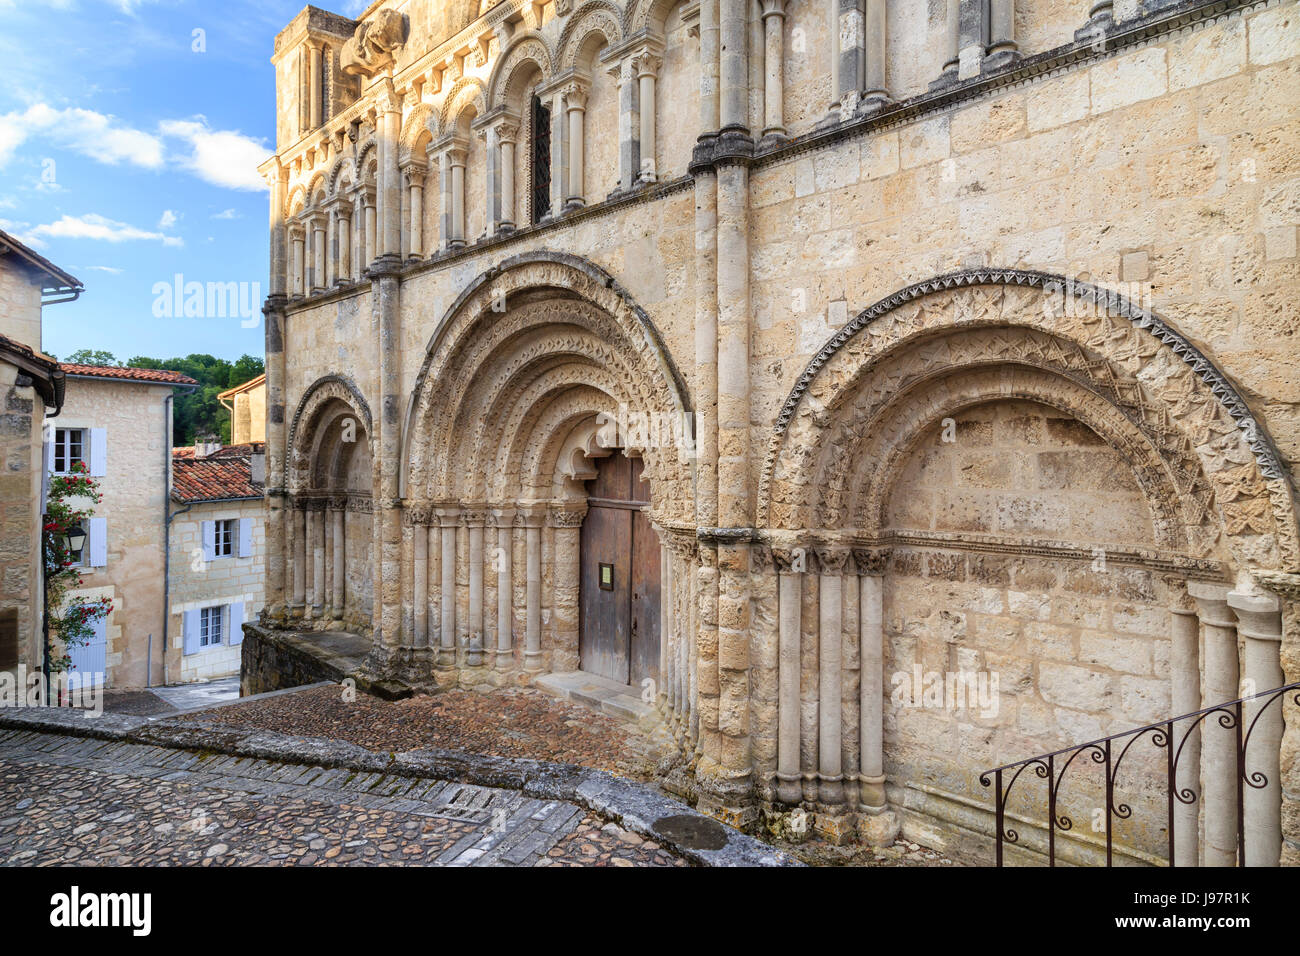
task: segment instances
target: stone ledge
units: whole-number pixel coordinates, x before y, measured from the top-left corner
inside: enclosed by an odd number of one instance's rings
[[[0,728],[59,734],[324,767],[453,781],[522,791],[527,796],[573,802],[700,865],[714,867],[749,866],[803,866],[798,860],[748,835],[729,828],[648,786],[624,780],[604,771],[572,765],[518,758],[505,758],[434,748],[391,754],[374,753],[351,743],[320,738],[296,737],[272,731],[239,729],[198,722],[105,715],[91,720],[67,708],[22,708],[0,711]]]

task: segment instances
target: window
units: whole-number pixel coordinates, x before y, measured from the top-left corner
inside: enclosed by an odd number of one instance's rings
[[[236,538],[236,519],[227,519],[214,521],[214,536],[212,552],[214,557],[225,557],[232,556],[234,552],[234,542]]]
[[[53,452],[53,471],[57,474],[69,474],[72,466],[78,463],[88,463],[88,443],[85,429],[73,428],[57,428],[55,432]]]
[[[531,144],[530,161],[532,190],[531,195],[531,220],[535,224],[551,212],[550,203],[551,118],[549,110],[535,94],[531,102]]]
[[[223,606],[201,608],[199,624],[199,647],[207,647],[221,644],[223,637]]]

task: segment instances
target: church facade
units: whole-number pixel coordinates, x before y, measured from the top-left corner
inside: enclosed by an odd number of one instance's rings
[[[378,0],[354,20],[308,6],[276,37],[277,153],[262,169],[270,186],[271,290],[267,303],[267,588],[260,628],[354,631],[370,639],[369,671],[418,683],[528,682],[545,673],[581,671],[631,687],[657,707],[679,750],[664,783],[733,825],[777,827],[800,809],[824,839],[887,842],[899,831],[935,846],[986,843],[993,824],[981,771],[1300,679],[1300,552],[1294,490],[1300,435],[1296,302],[1300,211],[1300,10],[1294,2],[1231,0],[545,0]],[[1290,697],[1264,714],[1255,742],[1269,783],[1250,805],[1251,860],[1300,862],[1300,711]],[[1223,742],[1204,731],[1190,786],[1208,788],[1195,850],[1206,863],[1232,861],[1222,825]],[[1149,785],[1160,766],[1133,761],[1133,819],[1119,841],[1128,862],[1160,860],[1165,796]],[[1059,837],[1079,862],[1098,858],[1083,825]],[[1095,780],[1066,801],[1080,821],[1096,803]]]

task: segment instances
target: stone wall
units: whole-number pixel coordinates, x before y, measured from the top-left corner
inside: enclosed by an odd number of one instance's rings
[[[107,620],[107,679],[109,687],[126,688],[162,683],[165,621],[162,597],[167,471],[171,450],[171,421],[165,401],[172,387],[69,376],[65,406],[58,421],[59,427],[106,429],[106,475],[98,479],[104,499],[94,512],[106,521],[107,565],[82,569],[83,588],[69,594],[111,598],[114,607]],[[153,673],[148,675],[151,636]]]
[[[265,561],[265,510],[263,500],[196,503],[186,511],[182,505],[175,505],[170,537],[169,645],[167,652],[168,683],[173,683],[230,676],[239,672],[241,653],[240,647],[227,642],[215,647],[204,648],[191,655],[184,654],[183,614],[187,611],[244,602],[245,620],[255,620],[264,603]],[[246,557],[235,555],[205,561],[202,546],[202,522],[228,519],[253,522],[252,553]]]
[[[40,399],[31,386],[16,386],[17,368],[0,361],[0,463],[4,469],[0,476],[0,628],[13,630],[17,661],[0,661],[0,668],[15,663],[35,666],[41,658],[40,640],[42,603],[40,561],[40,516],[39,507],[42,476],[41,434],[44,412]],[[37,296],[36,307],[39,316],[39,300]],[[9,270],[0,269],[1,276]]]

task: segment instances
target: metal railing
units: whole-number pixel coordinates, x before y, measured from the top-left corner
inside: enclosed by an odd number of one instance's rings
[[[1120,767],[1134,745],[1145,737],[1152,746],[1164,752],[1168,858],[1169,867],[1176,866],[1176,805],[1193,806],[1198,800],[1198,789],[1178,784],[1179,763],[1189,740],[1212,714],[1221,729],[1235,731],[1236,757],[1236,849],[1238,865],[1246,865],[1246,787],[1261,791],[1270,784],[1267,774],[1247,768],[1247,752],[1253,732],[1267,709],[1293,691],[1295,704],[1300,705],[1300,681],[1270,690],[1092,741],[1004,765],[980,774],[981,786],[995,788],[996,866],[1003,867],[1005,844],[1019,845],[1020,833],[1007,826],[1008,798],[1023,773],[1032,768],[1033,776],[1047,781],[1047,828],[1048,866],[1056,866],[1058,832],[1070,832],[1075,825],[1069,815],[1060,811],[1059,799],[1066,774],[1079,756],[1086,754],[1091,763],[1104,767],[1106,867],[1114,864],[1115,821],[1132,818],[1132,806],[1117,796]],[[1246,704],[1259,701],[1258,709],[1252,707],[1248,726]],[[1196,859],[1181,864],[1196,865]]]

